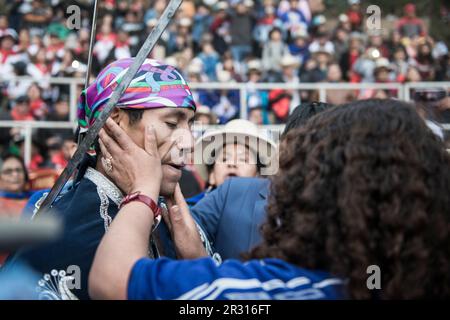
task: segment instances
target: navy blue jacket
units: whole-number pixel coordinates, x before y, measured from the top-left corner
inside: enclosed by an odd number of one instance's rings
[[[267,198],[270,183],[268,179],[254,178],[230,178],[215,190],[209,193],[190,210],[194,218],[203,229],[216,252],[220,254],[223,260],[231,258],[239,258],[241,253],[246,252],[261,242],[260,226],[265,221]]]

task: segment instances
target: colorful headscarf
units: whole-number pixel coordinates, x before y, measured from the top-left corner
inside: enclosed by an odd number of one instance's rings
[[[174,67],[151,59],[147,59],[139,69],[129,86],[119,100],[116,107],[124,109],[146,109],[168,107],[175,107],[190,108],[196,111],[196,106],[190,89],[180,72]],[[102,70],[95,81],[87,89],[83,90],[78,101],[78,120],[80,127],[80,132],[86,132],[97,118],[126,72],[133,62],[133,58],[128,58],[115,61]]]

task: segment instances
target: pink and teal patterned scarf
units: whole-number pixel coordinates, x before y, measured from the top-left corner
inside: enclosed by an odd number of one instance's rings
[[[147,109],[169,107],[190,108],[196,111],[196,106],[190,88],[179,71],[175,67],[150,59],[146,59],[144,63],[140,68],[127,89],[121,97],[116,106],[122,109]],[[87,89],[83,90],[78,101],[78,120],[81,133],[86,132],[95,121],[106,104],[117,86],[126,72],[133,62],[133,57],[116,61],[112,63],[102,70],[95,81]]]

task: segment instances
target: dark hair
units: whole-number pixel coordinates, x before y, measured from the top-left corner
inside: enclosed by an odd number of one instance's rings
[[[131,126],[136,124],[139,123],[143,116],[143,114],[145,110],[143,109],[123,109],[124,112],[128,115],[129,119],[129,123]]]
[[[21,156],[8,152],[6,152],[1,155],[0,168],[2,168],[5,161],[12,158],[18,160],[20,163],[24,172],[25,179],[25,183],[26,185],[29,181],[29,178],[27,169],[23,159]]]
[[[269,32],[268,37],[269,41],[271,38],[273,33],[277,32],[280,33],[280,34],[283,38],[283,33],[281,29],[278,27],[273,27]]]
[[[350,298],[365,298],[398,299],[450,297],[450,196],[450,159],[442,143],[427,127],[411,105],[394,100],[366,100],[332,108],[315,116],[302,128],[289,132],[280,149],[280,164],[278,174],[272,178],[267,221],[263,226],[263,243],[254,249],[246,258],[278,258],[304,268],[326,271],[348,281],[347,290]],[[381,290],[368,290],[366,283],[368,275],[367,268],[371,265],[378,265],[381,271]]]
[[[333,106],[330,104],[319,102],[313,102],[311,103],[304,103],[296,107],[288,118],[286,124],[285,128],[282,134],[283,138],[290,130],[303,126],[310,118],[323,111]]]
[[[143,116],[143,114],[145,110],[143,109],[122,109],[128,116],[130,126],[137,125],[135,124],[139,123]],[[94,149],[97,155],[102,153],[101,152],[100,145],[99,146],[98,140],[95,140],[94,145]],[[76,137],[78,137],[78,133],[75,133]]]
[[[405,60],[408,60],[409,56],[409,55],[406,49],[403,45],[398,45],[396,46],[395,46],[391,52],[392,52],[390,59],[393,60],[394,56],[397,51],[401,51],[403,52],[405,56]]]

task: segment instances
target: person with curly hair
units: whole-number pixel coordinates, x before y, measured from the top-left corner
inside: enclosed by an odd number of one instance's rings
[[[313,270],[326,270],[332,274],[348,280],[348,293],[351,298],[403,299],[450,297],[450,211],[450,161],[443,145],[409,105],[395,100],[373,100],[356,102],[318,115],[303,128],[288,135],[281,150],[280,159],[280,172],[272,181],[272,196],[269,200],[268,219],[263,229],[264,243],[253,250],[249,257],[256,259],[272,257]],[[366,282],[368,275],[366,271],[369,265],[378,265],[381,271],[381,290],[371,291],[367,289]]]
[[[332,108],[313,117],[303,126],[288,133],[280,147],[280,170],[272,179],[267,221],[263,226],[263,241],[247,255],[245,261],[228,260],[217,266],[211,258],[180,261],[145,258],[154,213],[140,202],[129,203],[123,206],[98,248],[89,279],[89,290],[93,298],[166,299],[386,299],[450,298],[450,197],[450,158],[440,140],[431,132],[412,106],[396,100],[366,100]],[[374,265],[381,269],[381,289],[370,290],[367,285],[367,268]],[[114,140],[120,127],[110,127],[111,134],[101,133],[100,138],[108,150],[120,152],[120,142]],[[136,152],[135,160],[159,162],[154,139],[150,137],[146,152]],[[134,183],[136,189],[148,190],[151,183],[157,184],[140,170],[139,178]],[[185,209],[174,205],[169,211],[182,215]],[[130,164],[123,167],[124,172],[133,168]]]

